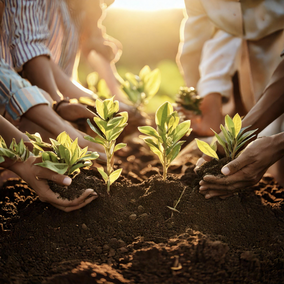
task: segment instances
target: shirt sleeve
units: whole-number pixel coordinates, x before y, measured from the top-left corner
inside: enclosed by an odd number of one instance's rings
[[[177,56],[177,63],[180,69],[184,76],[186,83],[189,87],[196,87],[199,77],[199,65],[201,58],[202,50],[204,43],[212,37],[214,33],[214,25],[210,21],[204,8],[200,0],[185,0],[186,10],[187,15],[183,21],[181,25],[180,34],[180,41],[179,50]]]
[[[0,104],[5,106],[6,111],[8,112],[11,117],[15,120],[19,119],[23,114],[33,107],[40,104],[45,104],[50,105],[47,99],[43,95],[44,91],[35,86],[33,86],[26,80],[22,78],[12,69],[6,64],[1,61],[0,64]]]
[[[5,16],[8,17],[10,25],[9,29],[10,51],[12,56],[14,69],[19,72],[24,64],[33,58],[42,55],[50,56],[50,52],[46,45],[49,35],[46,6],[46,1],[22,0],[10,0],[6,2]]]

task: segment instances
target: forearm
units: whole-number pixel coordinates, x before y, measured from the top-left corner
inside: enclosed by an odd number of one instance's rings
[[[30,60],[24,65],[23,70],[23,76],[30,81],[32,85],[35,85],[44,90],[51,96],[53,100],[59,102],[62,98],[62,96],[57,86],[54,76],[51,64],[51,60],[46,56],[39,56]]]
[[[284,107],[284,90],[283,86],[284,74],[284,57],[273,74],[270,81],[268,85],[264,91],[262,96],[253,108],[249,112],[246,116],[243,121],[243,128],[250,125],[252,130],[258,128],[258,133],[262,130],[283,113]]]
[[[281,132],[281,133],[271,136],[273,140],[272,144],[274,149],[276,150],[276,154],[275,155],[277,160],[281,159],[284,155],[284,132]]]
[[[20,131],[13,125],[3,117],[0,114],[0,126],[1,124],[0,131],[0,135],[2,136],[8,146],[11,143],[13,138],[15,138],[17,143],[19,143],[22,138],[25,141],[29,141],[28,137],[23,133]]]
[[[89,90],[78,84],[78,85],[74,84],[71,80],[63,71],[59,66],[52,61],[50,61],[54,78],[55,78],[56,84],[60,92],[64,97],[75,98],[79,99],[81,97],[93,97],[94,93]]]

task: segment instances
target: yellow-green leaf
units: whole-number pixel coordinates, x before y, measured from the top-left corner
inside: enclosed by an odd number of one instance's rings
[[[237,137],[237,135],[238,135],[240,131],[242,126],[242,122],[241,118],[238,113],[234,116],[233,121],[235,129],[235,137]]]
[[[202,153],[203,152],[206,155],[214,158],[218,160],[219,160],[219,158],[217,154],[210,146],[210,145],[203,141],[198,139],[195,139],[196,142],[198,147]]]

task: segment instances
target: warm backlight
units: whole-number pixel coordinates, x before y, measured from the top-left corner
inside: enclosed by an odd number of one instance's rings
[[[184,8],[184,0],[115,0],[115,2],[110,6],[113,8],[127,9],[134,10],[155,11],[153,10],[171,9]]]

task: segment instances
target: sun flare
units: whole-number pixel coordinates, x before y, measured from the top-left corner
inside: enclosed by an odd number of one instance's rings
[[[110,6],[113,8],[125,9],[134,10],[150,11],[166,9],[177,9],[184,8],[184,0],[158,0],[152,1],[154,0],[115,0],[115,2]]]

